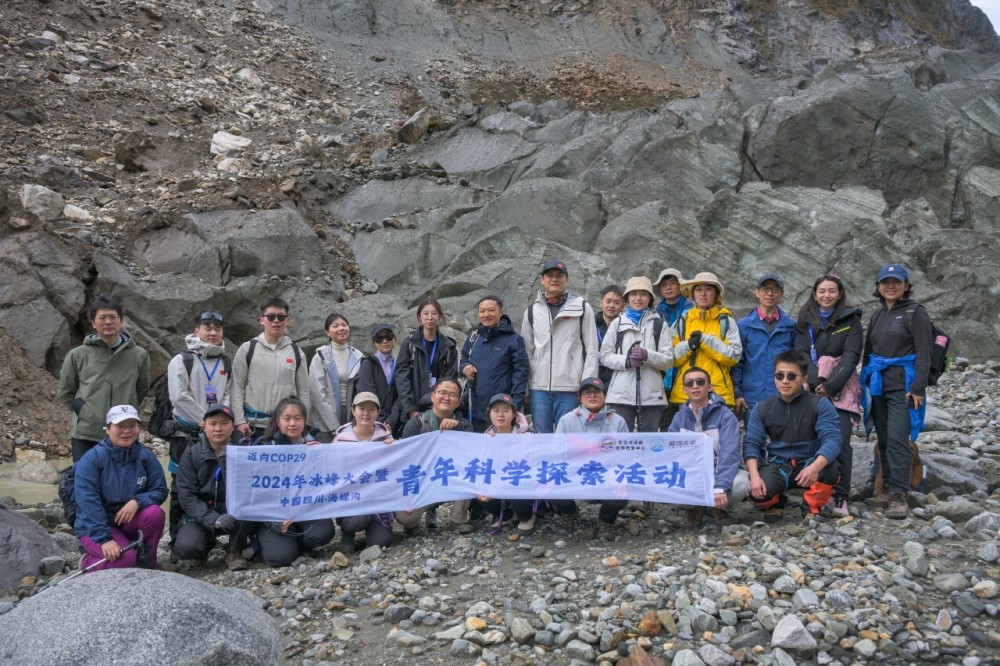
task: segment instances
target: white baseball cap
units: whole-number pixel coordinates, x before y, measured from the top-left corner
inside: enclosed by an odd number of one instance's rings
[[[130,419],[138,421],[142,421],[136,409],[131,405],[126,404],[112,407],[107,414],[106,419],[106,424],[117,424]]]

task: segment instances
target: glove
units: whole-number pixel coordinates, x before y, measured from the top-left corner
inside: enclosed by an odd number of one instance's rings
[[[634,346],[630,352],[629,357],[629,363],[630,367],[639,368],[648,360],[648,351],[639,346]]]
[[[227,532],[232,530],[236,526],[237,520],[235,517],[229,514],[221,514],[214,524],[214,529]]]
[[[688,341],[690,350],[692,351],[696,351],[700,348],[701,342],[701,331],[694,331],[690,336]]]

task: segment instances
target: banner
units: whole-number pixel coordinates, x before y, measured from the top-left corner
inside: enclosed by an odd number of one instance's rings
[[[629,499],[689,505],[713,506],[714,460],[712,438],[702,433],[649,433],[484,435],[443,430],[389,443],[358,443],[244,447],[228,445],[226,455],[226,507],[231,514],[242,520],[278,522],[288,519],[305,520],[408,510],[435,503],[484,496],[506,499]]]

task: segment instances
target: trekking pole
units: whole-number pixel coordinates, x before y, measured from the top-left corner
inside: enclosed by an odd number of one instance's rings
[[[67,581],[83,574],[88,573],[108,561],[109,557],[105,557],[100,560],[86,567],[75,572],[55,583],[47,586],[37,593],[40,594],[53,588]],[[142,530],[138,530],[138,534],[136,540],[132,542],[125,547],[121,549],[119,557],[129,551],[137,549],[144,545],[143,534]]]
[[[636,432],[642,432],[641,401],[641,365],[635,367],[636,381],[636,393],[635,397],[636,411]],[[629,356],[631,356],[631,351],[641,344],[638,340],[629,348]]]

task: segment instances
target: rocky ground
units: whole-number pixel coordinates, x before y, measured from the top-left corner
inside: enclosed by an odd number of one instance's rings
[[[999,362],[971,365],[961,359],[930,395],[934,408],[927,432],[920,438],[929,492],[909,494],[912,516],[904,521],[888,521],[855,498],[850,517],[802,520],[797,509],[789,507],[781,524],[761,523],[750,506],[739,507],[728,525],[683,529],[679,512],[660,506],[645,516],[623,514],[614,542],[594,537],[595,507],[586,507],[579,523],[547,518],[536,535],[519,541],[508,535],[427,533],[406,540],[400,533],[393,548],[343,555],[331,545],[281,571],[258,564],[243,572],[227,572],[218,550],[207,564],[182,563],[181,572],[224,587],[243,587],[262,599],[286,639],[285,656],[294,664],[407,663],[563,664],[567,663],[678,664],[915,663],[1000,664],[1000,402],[997,398]],[[73,563],[72,538],[67,541],[56,505],[20,508],[21,512],[49,526]],[[624,528],[627,517],[642,517],[643,532],[634,537]],[[19,595],[35,593],[46,579],[24,580]],[[17,597],[9,596],[0,605],[8,610]]]

